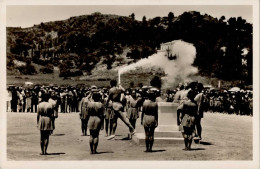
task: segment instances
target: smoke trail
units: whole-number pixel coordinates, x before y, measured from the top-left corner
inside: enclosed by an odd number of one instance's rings
[[[129,71],[134,70],[138,67],[144,67],[157,66],[163,69],[167,75],[166,79],[165,79],[167,84],[170,85],[189,80],[189,76],[192,75],[196,74],[198,70],[194,67],[192,65],[196,56],[196,51],[195,47],[191,44],[180,40],[175,40],[170,48],[173,56],[176,55],[176,59],[174,60],[169,60],[167,56],[165,56],[165,52],[160,52],[156,54],[154,54],[135,63],[119,69],[119,75]]]

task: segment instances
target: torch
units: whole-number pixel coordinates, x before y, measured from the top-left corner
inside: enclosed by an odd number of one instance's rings
[[[118,84],[121,84],[120,75],[120,71],[118,69]]]

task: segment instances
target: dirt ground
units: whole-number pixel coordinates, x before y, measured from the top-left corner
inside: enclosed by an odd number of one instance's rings
[[[98,149],[99,154],[91,155],[89,147],[89,136],[81,136],[81,122],[78,113],[59,114],[59,117],[56,121],[56,128],[53,135],[50,137],[50,141],[48,151],[51,155],[45,156],[40,156],[40,133],[36,126],[36,113],[12,113],[8,112],[7,119],[7,160],[16,161],[26,161],[31,160],[35,161],[50,160],[54,161],[81,160],[253,160],[253,145],[252,117],[212,113],[206,113],[202,121],[203,131],[202,135],[203,139],[201,144],[192,144],[193,151],[183,151],[184,144],[178,145],[154,145],[154,153],[144,153],[145,145],[138,145],[127,139],[128,128],[119,120],[118,127],[115,140],[107,140],[105,136],[105,130],[101,131]],[[140,124],[140,119],[137,120],[137,132],[145,132]]]

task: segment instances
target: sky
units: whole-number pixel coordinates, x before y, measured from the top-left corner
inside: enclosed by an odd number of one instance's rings
[[[6,26],[11,27],[31,27],[35,24],[39,24],[42,22],[61,20],[67,19],[74,16],[84,15],[88,15],[94,12],[100,12],[103,14],[114,14],[124,16],[128,16],[134,12],[136,20],[141,20],[145,15],[147,19],[152,18],[159,16],[161,17],[168,16],[168,12],[173,12],[175,16],[179,16],[186,11],[199,11],[202,15],[206,13],[214,17],[220,18],[221,16],[225,16],[227,19],[231,17],[238,17],[240,16],[248,22],[253,24],[253,7],[250,5],[195,5],[192,6],[190,5],[79,5],[75,6],[69,5],[6,5]]]

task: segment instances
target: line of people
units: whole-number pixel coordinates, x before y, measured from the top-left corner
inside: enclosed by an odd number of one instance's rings
[[[205,110],[206,111],[211,112],[215,112],[231,114],[242,115],[248,115],[253,116],[253,92],[250,90],[244,90],[242,89],[238,91],[233,91],[214,89],[207,88],[203,88],[202,92],[205,96],[204,104]],[[168,92],[167,99],[176,103],[180,102],[187,93],[187,85],[182,85],[181,83],[174,91],[170,92]]]
[[[58,111],[63,113],[78,112],[78,105],[84,91],[83,89],[72,87],[71,86],[67,87],[44,86],[25,87],[21,86],[9,86],[7,89],[7,112],[37,112],[38,105],[42,100],[42,95],[45,93],[54,93],[57,97]]]
[[[75,112],[79,112],[79,106],[80,102],[86,91],[86,88],[66,87],[43,86],[27,87],[9,86],[7,89],[7,112],[37,112],[38,105],[41,101],[41,96],[43,93],[50,92],[54,93],[57,96],[58,112],[66,113]],[[251,90],[230,91],[226,90],[220,90],[205,88],[202,91],[206,97],[205,100],[205,111],[213,112],[217,112],[230,114],[245,115],[253,115],[253,95]],[[176,89],[163,92],[160,93],[160,97],[158,97],[156,101],[167,102],[179,102],[181,98],[182,93],[186,94],[185,92],[187,85],[179,85]],[[127,89],[125,94],[128,95],[132,91]],[[102,87],[102,92],[106,93],[107,89]],[[138,95],[139,89],[134,89]]]
[[[243,115],[248,115],[253,116],[253,95],[252,91],[241,90],[236,92],[220,91],[208,90],[206,91],[205,91],[207,98],[207,110],[210,112],[217,112],[230,114]]]

